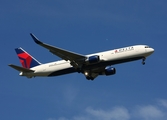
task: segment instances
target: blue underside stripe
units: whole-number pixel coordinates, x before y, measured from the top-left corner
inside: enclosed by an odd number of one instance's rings
[[[57,76],[61,75],[66,74],[77,72],[75,68],[71,67],[72,68],[69,68],[57,71],[54,72],[47,76]]]

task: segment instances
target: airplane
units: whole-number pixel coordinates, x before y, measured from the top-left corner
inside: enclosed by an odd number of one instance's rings
[[[141,59],[144,66],[146,58],[154,52],[154,49],[150,47],[147,45],[136,45],[115,49],[91,54],[87,55],[84,55],[73,52],[60,48],[41,42],[34,34],[30,33],[30,35],[36,44],[37,44],[47,49],[53,54],[59,57],[64,60],[62,60],[56,61],[43,64],[41,63],[20,47],[15,49],[16,53],[19,58],[22,65],[22,67],[13,64],[9,64],[9,66],[20,72],[19,76],[26,76],[27,78],[38,77],[42,77],[57,76],[76,72],[84,74],[87,80],[93,80],[99,75],[105,75],[107,76],[116,74],[116,68],[112,67],[112,65],[139,60]]]

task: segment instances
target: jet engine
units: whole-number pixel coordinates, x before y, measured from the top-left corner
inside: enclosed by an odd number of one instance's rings
[[[106,67],[103,74],[107,75],[106,76],[110,75],[114,75],[116,73],[116,69],[113,67],[110,66]]]
[[[97,55],[93,55],[95,56],[91,56],[86,59],[86,62],[91,63],[96,63],[100,61],[100,57]]]

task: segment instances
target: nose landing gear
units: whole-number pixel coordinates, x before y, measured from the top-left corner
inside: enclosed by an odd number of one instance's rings
[[[146,58],[143,58],[142,60],[142,64],[145,65],[145,62]]]

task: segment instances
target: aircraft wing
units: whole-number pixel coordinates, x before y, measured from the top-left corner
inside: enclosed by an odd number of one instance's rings
[[[52,53],[63,59],[67,61],[69,60],[71,63],[71,65],[75,67],[76,68],[77,68],[84,62],[87,57],[83,55],[69,51],[53,46],[50,45],[42,42],[34,35],[31,33],[30,34],[31,36],[35,42],[36,43],[43,47],[47,49]]]

